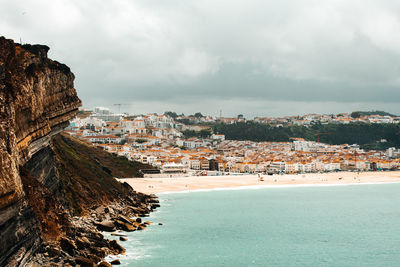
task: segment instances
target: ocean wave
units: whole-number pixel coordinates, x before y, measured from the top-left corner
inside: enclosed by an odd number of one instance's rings
[[[136,261],[138,261],[143,260],[143,259],[152,257],[152,255],[150,254],[152,250],[158,247],[157,245],[153,246],[154,247],[149,247],[145,245],[138,239],[132,237],[132,235],[128,235],[129,240],[121,244],[126,250],[124,254],[114,255],[109,255],[104,259],[109,262],[113,260],[118,259],[122,262],[120,266],[129,266]],[[115,238],[111,238],[109,239],[113,239]]]

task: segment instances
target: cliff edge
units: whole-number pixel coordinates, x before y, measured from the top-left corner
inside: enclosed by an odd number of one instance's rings
[[[40,45],[23,45],[17,44],[10,40],[0,36],[0,190],[0,267],[8,262],[16,265],[24,263],[39,244],[39,231],[34,214],[26,199],[20,175],[20,169],[35,153],[48,146],[51,136],[61,131],[76,114],[81,102],[77,95],[73,85],[74,75],[67,66],[47,58],[48,47]]]
[[[136,192],[127,184],[122,184],[113,177],[127,177],[138,176],[138,169],[151,168],[151,166],[127,160],[99,149],[61,132],[76,114],[81,103],[73,86],[74,76],[67,66],[47,58],[48,47],[40,45],[21,45],[0,36],[0,266],[96,266],[107,254],[118,254],[124,251],[117,241],[105,239],[99,231],[133,231],[146,229],[147,224],[141,222],[141,218],[159,206],[156,196],[150,196]]]

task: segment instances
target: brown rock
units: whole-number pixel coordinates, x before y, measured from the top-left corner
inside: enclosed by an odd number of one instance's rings
[[[121,264],[119,259],[117,259],[110,262],[112,263],[110,264],[115,265],[120,265]]]
[[[134,222],[133,225],[134,227],[138,228],[140,225],[140,223],[138,222]]]
[[[113,222],[116,227],[120,229],[124,226],[125,223],[119,220],[116,220]]]
[[[81,238],[83,242],[90,244],[90,242],[87,237],[83,237]]]
[[[132,207],[131,209],[132,209],[134,213],[138,214],[142,214],[145,213],[145,209],[141,208],[136,208]]]
[[[104,258],[107,254],[108,253],[108,249],[105,247],[100,247],[102,248],[96,247],[91,247],[89,251],[95,255],[100,258]]]
[[[75,243],[78,248],[78,249],[82,250],[83,249],[91,246],[91,244],[87,238],[85,237],[79,238],[81,237],[77,237],[75,241]]]
[[[73,256],[75,255],[75,251],[78,249],[74,241],[69,239],[65,237],[64,237],[60,239],[60,245],[63,251],[67,252],[69,255]]]
[[[157,199],[151,199],[147,202],[150,203],[159,203],[159,200]]]
[[[117,221],[114,221],[114,223],[118,228],[119,229],[124,230],[122,231],[132,232],[130,231],[135,231],[136,229],[129,220],[127,223],[126,223],[119,220],[115,220]]]
[[[119,254],[125,251],[125,249],[120,245],[119,244],[116,240],[111,240],[109,243],[110,248],[111,248],[116,252]]]
[[[142,219],[141,218],[137,218],[136,221],[136,222],[141,223],[142,223]]]
[[[118,220],[123,222],[126,223],[131,223],[131,221],[127,218],[125,216],[119,215],[121,216],[118,216],[117,220],[118,218]]]
[[[106,220],[99,223],[96,223],[97,229],[101,231],[105,231],[110,232],[115,231],[115,226],[113,222],[111,221]]]
[[[128,241],[128,239],[124,237],[121,236],[119,237],[120,241]]]
[[[96,208],[95,211],[100,214],[104,213],[105,211],[105,210],[104,206],[100,206]]]
[[[105,261],[101,262],[98,264],[98,267],[112,267],[112,265]]]
[[[136,229],[133,225],[129,223],[125,223],[123,227],[123,230],[129,232],[135,231]]]
[[[101,259],[101,258],[97,256],[92,254],[88,254],[87,257],[89,260],[95,263],[99,262]]]
[[[139,230],[145,230],[146,229],[146,225],[142,224],[136,229]]]
[[[82,267],[94,267],[97,265],[94,262],[86,258],[82,257],[79,257],[75,258],[75,263],[81,266]]]
[[[150,221],[145,221],[144,224],[147,225],[151,225],[153,223]]]
[[[52,257],[59,256],[61,254],[61,250],[58,247],[54,246],[50,246],[46,247],[46,250],[49,256]]]

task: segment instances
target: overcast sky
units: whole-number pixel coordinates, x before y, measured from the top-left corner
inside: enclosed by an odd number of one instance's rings
[[[350,112],[356,110],[384,110],[400,115],[400,1],[370,0],[245,0],[241,1],[213,0],[109,0],[105,1],[85,0],[0,0],[0,34],[17,42],[47,44],[51,49],[48,56],[70,66],[76,77],[75,86],[85,107],[104,106],[117,110],[115,103],[124,103],[120,110],[134,113],[161,112],[168,110],[189,114],[199,111],[204,114],[217,115],[221,109],[224,116],[234,116],[241,113],[248,117],[304,114],[312,112],[321,113]]]

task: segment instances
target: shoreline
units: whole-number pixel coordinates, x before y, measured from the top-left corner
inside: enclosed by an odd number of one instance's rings
[[[137,191],[148,194],[157,194],[180,193],[201,191],[224,190],[256,189],[263,188],[273,188],[313,186],[332,186],[377,184],[400,183],[400,171],[378,171],[374,172],[346,172],[324,173],[293,174],[277,175],[262,175],[264,181],[260,181],[257,174],[237,176],[204,176],[152,178],[133,178],[117,179],[121,182],[126,182]]]
[[[395,181],[391,182],[379,182],[371,183],[373,182],[350,183],[346,183],[338,184],[340,183],[316,184],[297,184],[275,185],[254,185],[246,186],[230,187],[212,188],[196,189],[192,190],[176,191],[168,191],[157,193],[158,196],[161,195],[191,193],[200,192],[223,191],[249,190],[268,189],[280,189],[284,188],[319,187],[326,187],[347,186],[351,186],[374,185],[398,184],[400,184],[400,181]]]
[[[145,195],[130,188],[130,193],[118,200],[93,206],[87,210],[83,215],[71,217],[69,223],[70,230],[60,238],[60,242],[53,240],[46,241],[41,244],[42,249],[33,256],[31,263],[40,266],[49,266],[53,263],[57,263],[58,266],[69,264],[73,266],[77,265],[86,266],[110,266],[114,264],[120,264],[118,257],[126,253],[123,242],[128,241],[127,233],[146,230],[146,228],[153,223],[144,219],[149,216],[151,212],[160,207],[158,197],[154,195]],[[115,235],[115,239],[109,237]]]

